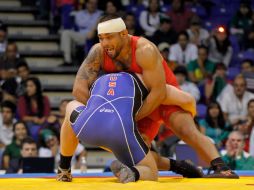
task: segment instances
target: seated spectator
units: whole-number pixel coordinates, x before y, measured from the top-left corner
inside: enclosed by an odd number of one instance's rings
[[[162,13],[160,11],[160,7],[159,0],[149,0],[149,5],[147,10],[142,11],[139,17],[139,23],[142,29],[144,30],[145,34],[148,38],[152,36],[159,27],[160,23],[160,18]]]
[[[173,29],[171,23],[172,22],[170,18],[167,16],[163,16],[160,20],[160,26],[158,30],[156,30],[154,34],[151,38],[152,41],[157,45],[161,43],[165,42],[171,45],[172,44],[176,43],[177,39],[177,34]]]
[[[25,94],[26,90],[26,81],[29,77],[30,75],[30,70],[28,64],[24,61],[20,62],[17,66],[17,78],[16,80],[18,84],[17,90],[16,92],[17,96],[21,96]]]
[[[242,47],[242,43],[243,37],[246,31],[250,28],[252,23],[251,20],[252,12],[250,4],[251,3],[245,0],[242,0],[240,4],[239,10],[237,12],[234,16],[231,21],[231,24],[230,31],[232,35],[236,35],[238,37],[238,41],[241,47]]]
[[[76,45],[84,45],[87,39],[91,39],[94,35],[94,30],[97,24],[97,22],[102,13],[101,11],[97,9],[97,0],[88,0],[86,3],[86,8],[85,10],[81,10],[73,13],[75,23],[76,31],[72,30],[64,30],[62,31],[60,43],[61,43],[61,50],[63,51],[64,55],[64,62],[65,60],[64,66],[70,66],[72,62],[72,53],[73,48],[74,46],[74,50]]]
[[[15,78],[8,78],[10,79],[6,79],[1,86],[2,90],[2,99],[5,100],[10,101],[16,104],[17,100],[16,89],[17,91],[17,86],[18,86],[17,82]]]
[[[109,15],[116,15],[116,14],[120,16],[121,17],[125,16],[124,15],[124,12],[122,11],[123,7],[122,6],[121,1],[113,0],[108,0],[106,3],[104,9],[103,7],[104,13],[104,14]]]
[[[130,13],[126,13],[126,15],[124,17],[124,21],[126,25],[126,29],[127,29],[129,34],[132,35],[136,36],[140,36],[144,35],[144,31],[139,27],[137,27],[136,19],[133,13],[129,12]]]
[[[209,55],[208,57],[212,62],[217,63],[223,63],[228,67],[230,63],[232,57],[233,51],[229,38],[229,36],[228,32],[226,28],[221,26],[222,27],[217,27],[214,32],[214,33],[208,41],[207,44],[209,51]]]
[[[254,170],[254,158],[249,155],[248,153],[243,150],[244,144],[244,137],[242,133],[238,131],[234,131],[229,134],[229,137],[226,143],[226,151],[222,151],[221,154],[222,154],[222,158],[232,170]]]
[[[11,143],[13,136],[13,124],[15,123],[15,119],[16,105],[9,101],[3,101],[1,104],[0,124],[0,169],[2,165],[2,155],[5,148],[5,147]]]
[[[200,93],[198,88],[195,83],[194,83],[187,81],[188,77],[188,74],[186,68],[183,66],[177,66],[174,71],[175,76],[176,76],[177,81],[180,86],[180,87],[183,91],[187,92],[193,96],[197,102],[199,101],[200,97]]]
[[[253,21],[253,25],[250,27],[251,28],[247,30],[244,36],[243,48],[245,51],[250,50],[254,50],[254,18]],[[252,17],[254,17],[253,15]],[[254,16],[254,13],[253,14]]]
[[[20,149],[21,156],[22,157],[10,160],[9,167],[6,171],[6,173],[16,173],[20,174],[23,173],[22,164],[22,158],[33,157],[37,157],[38,155],[37,145],[35,141],[31,138],[29,137],[27,137],[23,139],[21,143],[21,151]]]
[[[190,21],[191,19],[194,15],[194,13],[193,13],[187,9],[186,9],[184,4],[184,0],[173,0],[171,6],[172,4],[172,9],[167,13],[172,20],[172,26],[174,30],[178,33],[182,31],[184,31],[188,29],[190,25]]]
[[[19,121],[15,123],[13,127],[13,131],[14,135],[11,144],[7,145],[5,150],[3,154],[3,169],[8,169],[9,167],[10,160],[14,159],[18,159],[21,157],[20,148],[22,140],[26,138],[28,135],[29,134],[28,129],[25,123]]]
[[[16,67],[19,62],[23,60],[19,57],[19,55],[17,45],[14,43],[8,43],[6,50],[3,56],[1,57],[0,58],[0,69],[2,73],[2,77],[3,81],[5,79],[16,77]]]
[[[191,28],[187,29],[187,32],[190,38],[190,42],[197,45],[197,46],[200,45],[210,37],[209,32],[205,29],[201,27],[202,24],[200,18],[197,16],[193,16],[190,23],[191,23],[190,27]]]
[[[42,126],[42,129],[49,129],[55,133],[58,138],[60,137],[60,129],[62,124],[64,120],[66,107],[69,101],[71,100],[65,99],[63,100],[62,100],[59,106],[59,112],[57,114],[53,114],[51,113],[49,117],[47,119]]]
[[[40,133],[40,143],[41,147],[39,149],[39,157],[55,157],[55,166],[57,169],[60,159],[60,149],[59,140],[56,135],[51,130],[47,129],[43,129]],[[87,155],[83,145],[79,144],[78,145],[72,160],[75,169],[76,169],[80,168],[81,158]]]
[[[252,154],[250,155],[254,157],[254,99],[251,99],[248,103],[248,124],[249,122],[248,130],[250,134],[249,139],[250,139],[249,144],[249,153]]]
[[[227,79],[226,74],[227,74],[227,70],[226,66],[222,63],[218,63],[216,66],[214,73],[211,77],[208,77],[205,83],[205,94],[206,102],[215,101],[216,101],[217,97],[221,94],[222,91],[229,82]]]
[[[3,55],[6,50],[7,42],[7,28],[5,24],[0,20],[0,56]]]
[[[233,93],[224,93],[220,99],[219,102],[225,117],[226,121],[233,125],[240,121],[245,119],[247,115],[247,105],[249,101],[249,100],[254,98],[254,94],[247,91],[246,90],[246,82],[242,75],[239,75],[235,77],[233,84]]]
[[[34,77],[31,77],[26,80],[26,91],[25,95],[20,97],[18,101],[18,115],[22,121],[26,122],[29,128],[32,137],[36,140],[38,137],[38,131],[43,123],[46,121],[47,116],[49,116],[50,110],[50,105],[49,100],[47,96],[43,95],[42,91],[41,84],[38,78]]]
[[[170,45],[168,43],[164,42],[159,44],[158,43],[158,48],[163,58],[167,63],[168,66],[173,72],[174,70],[177,65],[175,61],[171,61],[167,58],[169,58]]]
[[[176,61],[178,64],[185,65],[191,61],[197,59],[198,50],[196,45],[193,44],[189,42],[189,37],[187,33],[187,32],[183,31],[185,32],[180,32],[178,35],[178,43],[175,44],[170,47],[170,53],[169,60],[172,61]]]
[[[221,148],[223,146],[224,140],[226,140],[228,136],[230,128],[228,124],[224,119],[224,118],[220,105],[216,102],[210,102],[207,108],[206,118],[199,121],[200,129],[201,132],[212,139],[213,139],[214,143],[216,144],[217,148]]]
[[[199,46],[198,49],[198,55],[197,59],[194,60],[189,62],[187,66],[188,74],[189,77],[192,82],[197,83],[203,82],[207,77],[211,77],[215,69],[215,63],[211,62],[208,58],[208,49],[204,46]]]
[[[247,83],[247,90],[253,93],[254,91],[254,62],[252,60],[248,59],[244,60],[243,60],[241,64],[241,72]]]

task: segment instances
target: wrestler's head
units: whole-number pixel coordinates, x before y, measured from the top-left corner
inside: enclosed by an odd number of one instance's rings
[[[101,45],[104,50],[111,58],[115,58],[119,55],[123,48],[127,38],[128,40],[128,32],[126,28],[126,26],[124,22],[121,18],[114,15],[109,15],[102,17],[97,27],[99,40]]]

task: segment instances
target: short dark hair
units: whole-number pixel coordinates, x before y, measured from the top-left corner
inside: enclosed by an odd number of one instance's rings
[[[37,149],[37,145],[34,139],[30,137],[27,137],[23,139],[21,143],[21,150],[23,148],[24,144],[35,144]]]
[[[241,65],[246,62],[250,63],[251,66],[254,66],[254,61],[251,59],[244,59],[243,61],[242,59]]]
[[[110,20],[115,19],[121,17],[117,14],[106,14],[104,15],[100,18],[99,23],[100,23]]]
[[[180,65],[176,67],[174,71],[174,73],[175,75],[180,74],[184,75],[186,78],[187,79],[188,78],[188,74],[187,70],[185,66]]]
[[[21,67],[25,67],[28,71],[29,69],[29,67],[26,61],[24,60],[20,60],[16,66],[16,70],[17,69]]]
[[[11,109],[12,113],[15,113],[16,111],[16,105],[10,101],[6,100],[7,101],[3,101],[1,104],[1,109],[6,108],[7,108]]]
[[[254,99],[250,99],[248,102],[247,107],[249,107],[252,102],[253,104],[254,100]]]
[[[200,49],[205,49],[208,54],[209,50],[207,46],[203,45],[199,45],[198,47],[198,51]]]
[[[183,35],[188,39],[186,40],[189,40],[189,36],[187,32],[188,31],[183,31],[179,32],[178,36],[178,40],[180,36]]]

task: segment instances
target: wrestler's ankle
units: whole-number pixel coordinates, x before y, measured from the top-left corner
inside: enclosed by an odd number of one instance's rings
[[[71,166],[71,162],[72,156],[63,156],[61,153],[60,155],[60,164],[59,165],[61,169],[65,169],[65,170],[70,168]]]

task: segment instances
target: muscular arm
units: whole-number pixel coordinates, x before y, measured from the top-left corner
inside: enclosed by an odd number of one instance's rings
[[[159,106],[162,102],[166,96],[166,83],[164,71],[162,63],[162,59],[157,49],[152,44],[148,43],[147,43],[141,47],[136,53],[137,62],[142,68],[143,72],[142,74],[144,82],[148,88],[150,92],[145,100],[143,105],[136,117],[137,121],[147,116]]]
[[[72,93],[75,98],[80,102],[86,104],[87,101],[90,95],[89,93],[89,89],[91,85],[96,79],[100,70],[100,67],[102,59],[102,55],[101,48],[99,44],[95,44],[89,52],[87,56],[80,67],[77,73],[74,84]]]

